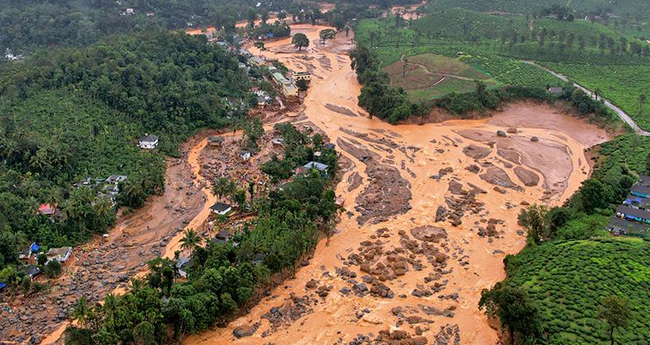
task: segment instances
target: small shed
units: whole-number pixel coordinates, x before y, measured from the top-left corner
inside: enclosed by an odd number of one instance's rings
[[[562,87],[550,87],[548,90],[549,93],[556,95],[560,95],[564,93],[564,91]]]
[[[5,283],[1,283],[0,281],[0,291],[4,290],[6,288],[6,284]]]
[[[218,202],[211,207],[212,212],[218,215],[225,215],[232,211],[232,207],[229,205],[224,203]]]
[[[152,135],[147,135],[139,139],[139,147],[143,149],[153,149],[157,147],[159,142],[159,140],[158,136]]]
[[[273,139],[272,140],[272,144],[275,146],[284,147],[284,139],[282,138],[275,138]]]

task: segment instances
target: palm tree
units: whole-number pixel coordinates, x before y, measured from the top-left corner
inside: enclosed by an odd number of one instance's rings
[[[80,326],[85,327],[90,317],[91,312],[90,307],[88,304],[88,299],[83,295],[77,302],[73,310],[72,315],[72,319],[78,322]]]
[[[191,255],[194,248],[200,244],[201,240],[196,231],[192,229],[186,229],[184,233],[184,237],[180,240],[181,246],[180,248],[183,250],[189,250]]]
[[[108,198],[102,198],[98,200],[97,201],[93,207],[95,212],[97,216],[103,219],[107,217],[111,214],[112,210],[112,205]]]
[[[599,100],[601,95],[602,94],[600,89],[598,88],[597,87],[594,91],[594,96],[596,100]]]
[[[120,305],[120,297],[115,295],[111,293],[109,293],[109,294],[105,296],[104,301],[103,310],[105,315],[108,320],[112,320]]]

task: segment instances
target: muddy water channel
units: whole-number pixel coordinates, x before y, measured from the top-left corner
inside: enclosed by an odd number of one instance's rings
[[[321,242],[307,265],[299,269],[295,278],[272,290],[270,295],[228,326],[185,339],[185,344],[344,344],[365,339],[403,339],[454,344],[496,344],[497,334],[477,307],[480,291],[505,278],[502,259],[506,254],[519,252],[525,244],[525,236],[516,223],[518,212],[527,204],[559,205],[575,191],[591,171],[583,150],[609,138],[604,131],[559,113],[553,107],[524,103],[511,105],[489,120],[453,121],[437,124],[393,126],[368,117],[356,104],[360,89],[346,53],[353,45],[344,33],[323,45],[318,41],[318,31],[324,27],[295,25],[292,32],[306,32],[313,44],[299,53],[285,40],[269,44],[266,51],[255,53],[282,61],[292,69],[312,71],[313,79],[303,107],[294,119],[298,122],[310,122],[327,135],[342,155],[342,181],[337,188],[337,195],[345,199],[345,210],[329,243]],[[235,338],[232,332],[242,326],[253,328],[253,336]]]

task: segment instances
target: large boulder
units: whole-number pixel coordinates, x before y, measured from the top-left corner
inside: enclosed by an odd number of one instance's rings
[[[251,336],[255,333],[255,330],[251,327],[247,325],[242,325],[244,326],[239,326],[234,329],[233,331],[233,335],[237,338],[241,338]]]

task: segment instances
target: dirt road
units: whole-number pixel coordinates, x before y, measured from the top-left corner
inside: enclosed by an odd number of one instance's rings
[[[144,207],[126,216],[119,217],[117,225],[111,230],[108,239],[98,238],[83,246],[75,248],[71,261],[63,267],[63,276],[51,283],[51,293],[31,297],[27,300],[19,299],[9,305],[9,310],[3,309],[0,314],[0,342],[21,344],[31,342],[30,338],[43,340],[43,344],[54,343],[62,343],[61,335],[67,324],[67,313],[77,300],[84,295],[91,301],[100,301],[107,293],[124,289],[130,278],[144,272],[148,261],[165,253],[168,242],[198,215],[204,215],[206,195],[197,188],[192,175],[198,171],[192,164],[192,155],[190,150],[190,159],[168,159],[165,180],[165,195],[151,197]],[[197,139],[191,139],[184,149],[197,145]]]
[[[311,87],[298,121],[309,121],[325,133],[337,146],[349,168],[342,171],[342,181],[337,188],[337,195],[344,198],[346,208],[329,243],[320,242],[308,265],[299,270],[295,278],[272,290],[268,297],[225,328],[217,329],[185,339],[185,345],[251,344],[360,344],[380,336],[380,331],[390,331],[390,337],[425,337],[430,343],[495,344],[498,335],[477,307],[481,289],[490,287],[505,277],[502,261],[506,254],[519,252],[525,243],[525,236],[515,222],[522,205],[537,203],[558,205],[571,195],[591,172],[583,149],[608,139],[607,133],[595,127],[560,114],[553,108],[524,103],[514,105],[489,120],[453,121],[437,124],[393,126],[367,116],[356,104],[360,88],[345,51],[354,45],[343,33],[323,46],[317,38],[322,26],[294,25],[291,33],[303,32],[308,35],[313,45],[299,53],[289,43],[289,39],[267,44],[264,53],[252,48],[253,53],[280,60],[293,70],[309,70],[313,75]],[[236,339],[232,332],[240,326],[251,326],[256,331],[252,336]],[[506,137],[495,135],[498,130],[509,131]]]

